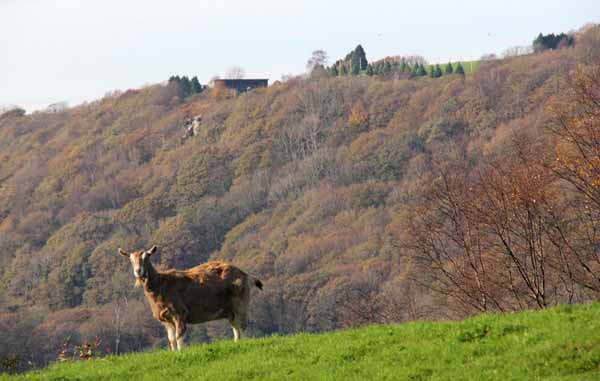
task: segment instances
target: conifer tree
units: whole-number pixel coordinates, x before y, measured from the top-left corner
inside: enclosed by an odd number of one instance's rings
[[[435,66],[434,77],[437,78],[441,77],[443,74],[440,66],[438,65],[440,64],[436,64]]]
[[[374,70],[372,65],[370,64],[367,65],[366,74],[369,76],[373,76],[374,74]]]
[[[402,58],[399,69],[400,73],[405,73],[407,71],[408,67],[404,58]]]
[[[409,78],[414,78],[418,76],[418,65],[416,64],[417,65],[413,65],[410,73]]]
[[[455,73],[464,76],[465,74],[464,69],[461,63],[459,61],[456,67],[455,72]]]
[[[385,75],[389,75],[392,71],[392,67],[390,62],[388,61],[386,61],[383,66],[383,74]]]
[[[445,68],[445,74],[452,74],[453,72],[453,68],[451,62],[448,62],[448,63]]]
[[[416,64],[418,65],[417,74],[419,76],[426,76],[427,74],[426,70],[423,64]]]
[[[367,62],[366,54],[362,46],[359,44],[355,49],[353,59],[358,63],[359,71],[362,70],[366,70],[368,65],[368,60]]]
[[[358,60],[355,55],[353,55],[351,63],[351,74],[354,75],[358,75],[360,72],[360,64]]]
[[[191,83],[187,76],[182,76],[180,82],[179,82],[181,90],[182,90],[184,97],[186,97],[190,95],[192,91],[192,88]]]
[[[198,79],[197,76],[194,76],[191,80],[191,92],[197,94],[202,92],[203,90],[203,88]]]

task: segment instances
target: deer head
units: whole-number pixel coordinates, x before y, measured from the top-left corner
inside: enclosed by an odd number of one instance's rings
[[[128,257],[131,263],[133,271],[135,278],[135,286],[141,286],[148,276],[148,269],[150,265],[149,257],[157,251],[157,246],[153,246],[148,250],[137,251],[129,253],[119,248],[118,251],[120,255]]]

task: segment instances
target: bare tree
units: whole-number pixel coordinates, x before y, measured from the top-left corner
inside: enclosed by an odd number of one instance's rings
[[[415,280],[445,296],[450,307],[463,314],[487,311],[508,311],[526,308],[543,308],[563,302],[569,303],[582,300],[582,289],[591,287],[582,282],[581,271],[577,271],[577,262],[572,258],[574,251],[568,244],[577,230],[576,226],[564,217],[569,214],[564,192],[553,173],[537,159],[541,155],[543,142],[538,144],[521,135],[513,141],[511,150],[497,157],[491,155],[475,170],[471,171],[460,165],[441,169],[424,202],[417,206],[410,223],[410,237],[405,245],[413,251],[424,274],[429,274],[429,279],[420,278]]]
[[[328,61],[328,57],[327,53],[323,50],[315,50],[314,52],[313,50],[311,57],[307,62],[306,66],[308,73],[312,72],[314,68],[318,66],[322,66],[323,67],[327,65]]]
[[[507,49],[502,52],[502,58],[510,58],[528,54],[533,53],[533,47],[531,46],[514,46]]]
[[[238,66],[233,66],[228,69],[225,75],[226,79],[243,79],[245,76],[245,70],[242,68]]]
[[[424,65],[426,66],[428,63],[426,59],[422,56],[418,55],[410,55],[406,56],[400,57],[395,61],[400,63],[403,58],[407,65],[413,66],[417,64]]]
[[[497,55],[494,53],[489,53],[481,56],[480,60],[483,61],[492,61],[498,59]]]
[[[550,110],[554,113],[553,121],[548,126],[548,130],[558,141],[556,158],[550,162],[549,167],[553,173],[567,184],[574,194],[571,202],[576,211],[579,235],[573,239],[561,233],[560,238],[567,245],[577,267],[580,271],[578,277],[587,289],[596,292],[600,291],[600,276],[596,270],[600,265],[600,69],[600,65],[596,64],[588,67],[582,67],[568,77],[562,96],[555,101]]]

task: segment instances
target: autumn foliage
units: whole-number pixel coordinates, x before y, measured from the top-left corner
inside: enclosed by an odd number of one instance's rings
[[[362,76],[296,78],[235,97],[207,92],[188,95],[172,84],[127,91],[56,114],[14,115],[0,118],[0,332],[0,358],[17,358],[13,348],[21,348],[18,368],[54,361],[68,336],[79,345],[100,338],[104,355],[167,345],[138,291],[134,289],[129,267],[117,257],[117,247],[160,247],[155,263],[162,268],[184,268],[214,258],[230,261],[263,279],[265,287],[252,310],[251,335],[327,330],[376,322],[460,317],[480,311],[509,311],[596,299],[600,289],[600,206],[599,129],[600,69],[588,57],[600,44],[595,28],[576,36],[575,47],[483,63],[476,74],[412,80]],[[189,341],[209,341],[229,335],[225,325],[214,323],[193,328]],[[195,136],[183,140],[185,119],[202,113],[202,125]]]

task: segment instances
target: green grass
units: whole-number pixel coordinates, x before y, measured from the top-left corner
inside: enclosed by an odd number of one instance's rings
[[[285,337],[250,339],[237,344],[227,341],[189,347],[180,353],[171,353],[164,350],[69,364],[57,364],[45,369],[18,376],[1,375],[0,380],[129,380],[284,380],[539,380],[600,380],[600,303],[577,306],[564,306],[541,312],[528,312],[500,315],[483,315],[460,322],[422,323],[370,327],[317,335],[303,334]]]
[[[477,71],[481,65],[481,61],[477,60],[473,61],[460,61],[466,74],[471,74]],[[443,72],[444,72],[447,62],[443,63],[438,63]],[[437,64],[431,64],[426,66],[426,70],[428,74],[431,70],[431,66],[435,66]],[[455,69],[458,62],[452,62],[453,68]]]

